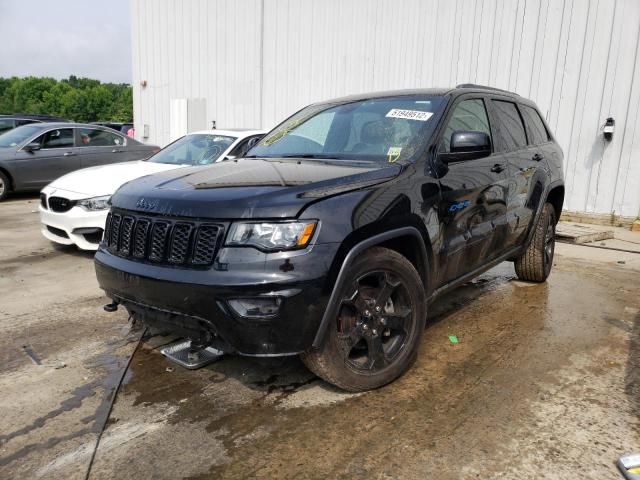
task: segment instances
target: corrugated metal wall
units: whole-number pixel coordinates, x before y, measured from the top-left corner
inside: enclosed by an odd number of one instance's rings
[[[133,0],[134,92],[136,124],[139,134],[144,123],[150,126],[150,140],[163,144],[169,140],[169,106],[171,98],[206,97],[208,118],[221,127],[270,127],[309,102],[360,92],[409,87],[449,86],[464,82],[481,83],[511,90],[536,101],[564,149],[567,184],[567,210],[634,216],[640,215],[640,128],[635,131],[640,112],[640,64],[637,60],[640,29],[640,0],[213,0]],[[607,144],[600,133],[603,122],[611,115],[617,122],[613,141]]]

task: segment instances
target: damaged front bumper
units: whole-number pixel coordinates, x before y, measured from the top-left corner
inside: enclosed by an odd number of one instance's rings
[[[100,286],[114,302],[123,306],[137,319],[162,332],[172,333],[188,338],[201,345],[209,345],[223,352],[254,356],[281,356],[301,353],[311,346],[328,301],[328,296],[324,288],[329,265],[337,249],[337,244],[321,244],[302,252],[263,253],[246,249],[222,248],[218,260],[210,270],[196,270],[150,265],[115,256],[103,249],[98,251],[95,258],[96,273]],[[259,304],[259,309],[246,308]]]

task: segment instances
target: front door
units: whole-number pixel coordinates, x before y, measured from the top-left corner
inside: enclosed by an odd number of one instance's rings
[[[506,201],[508,189],[507,164],[505,157],[496,153],[484,158],[449,163],[447,172],[440,179],[442,200],[440,210],[440,217],[442,229],[442,240],[439,258],[440,284],[444,284],[476,269],[499,255],[503,251],[502,244],[506,230]],[[462,100],[453,108],[439,143],[439,152],[448,152],[451,135],[456,131],[480,131],[493,136],[484,98],[467,98]]]
[[[48,131],[35,140],[40,145],[40,149],[31,151],[20,150],[16,153],[15,166],[15,174],[17,178],[22,179],[20,188],[29,189],[41,188],[63,175],[81,167],[74,141],[73,128],[57,128]]]

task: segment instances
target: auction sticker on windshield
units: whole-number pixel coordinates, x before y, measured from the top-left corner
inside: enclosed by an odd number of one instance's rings
[[[386,117],[406,119],[422,121],[428,121],[434,113],[428,112],[415,110],[399,109],[391,109],[386,115]]]

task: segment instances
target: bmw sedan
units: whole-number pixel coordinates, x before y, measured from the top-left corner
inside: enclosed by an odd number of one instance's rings
[[[146,145],[108,128],[95,125],[71,123],[39,123],[21,126],[0,135],[0,201],[5,199],[10,192],[25,191],[37,191],[61,176],[78,169],[146,158],[159,151],[159,147],[152,145]]]
[[[85,250],[96,250],[102,236],[108,212],[110,196],[124,183],[146,175],[172,170],[206,166],[217,162],[242,156],[261,139],[265,132],[256,130],[210,130],[187,134],[175,141],[145,161],[133,161],[78,170],[56,180],[44,188],[41,193],[41,203],[39,208],[42,226],[41,231],[46,238],[58,244],[73,245]]]

